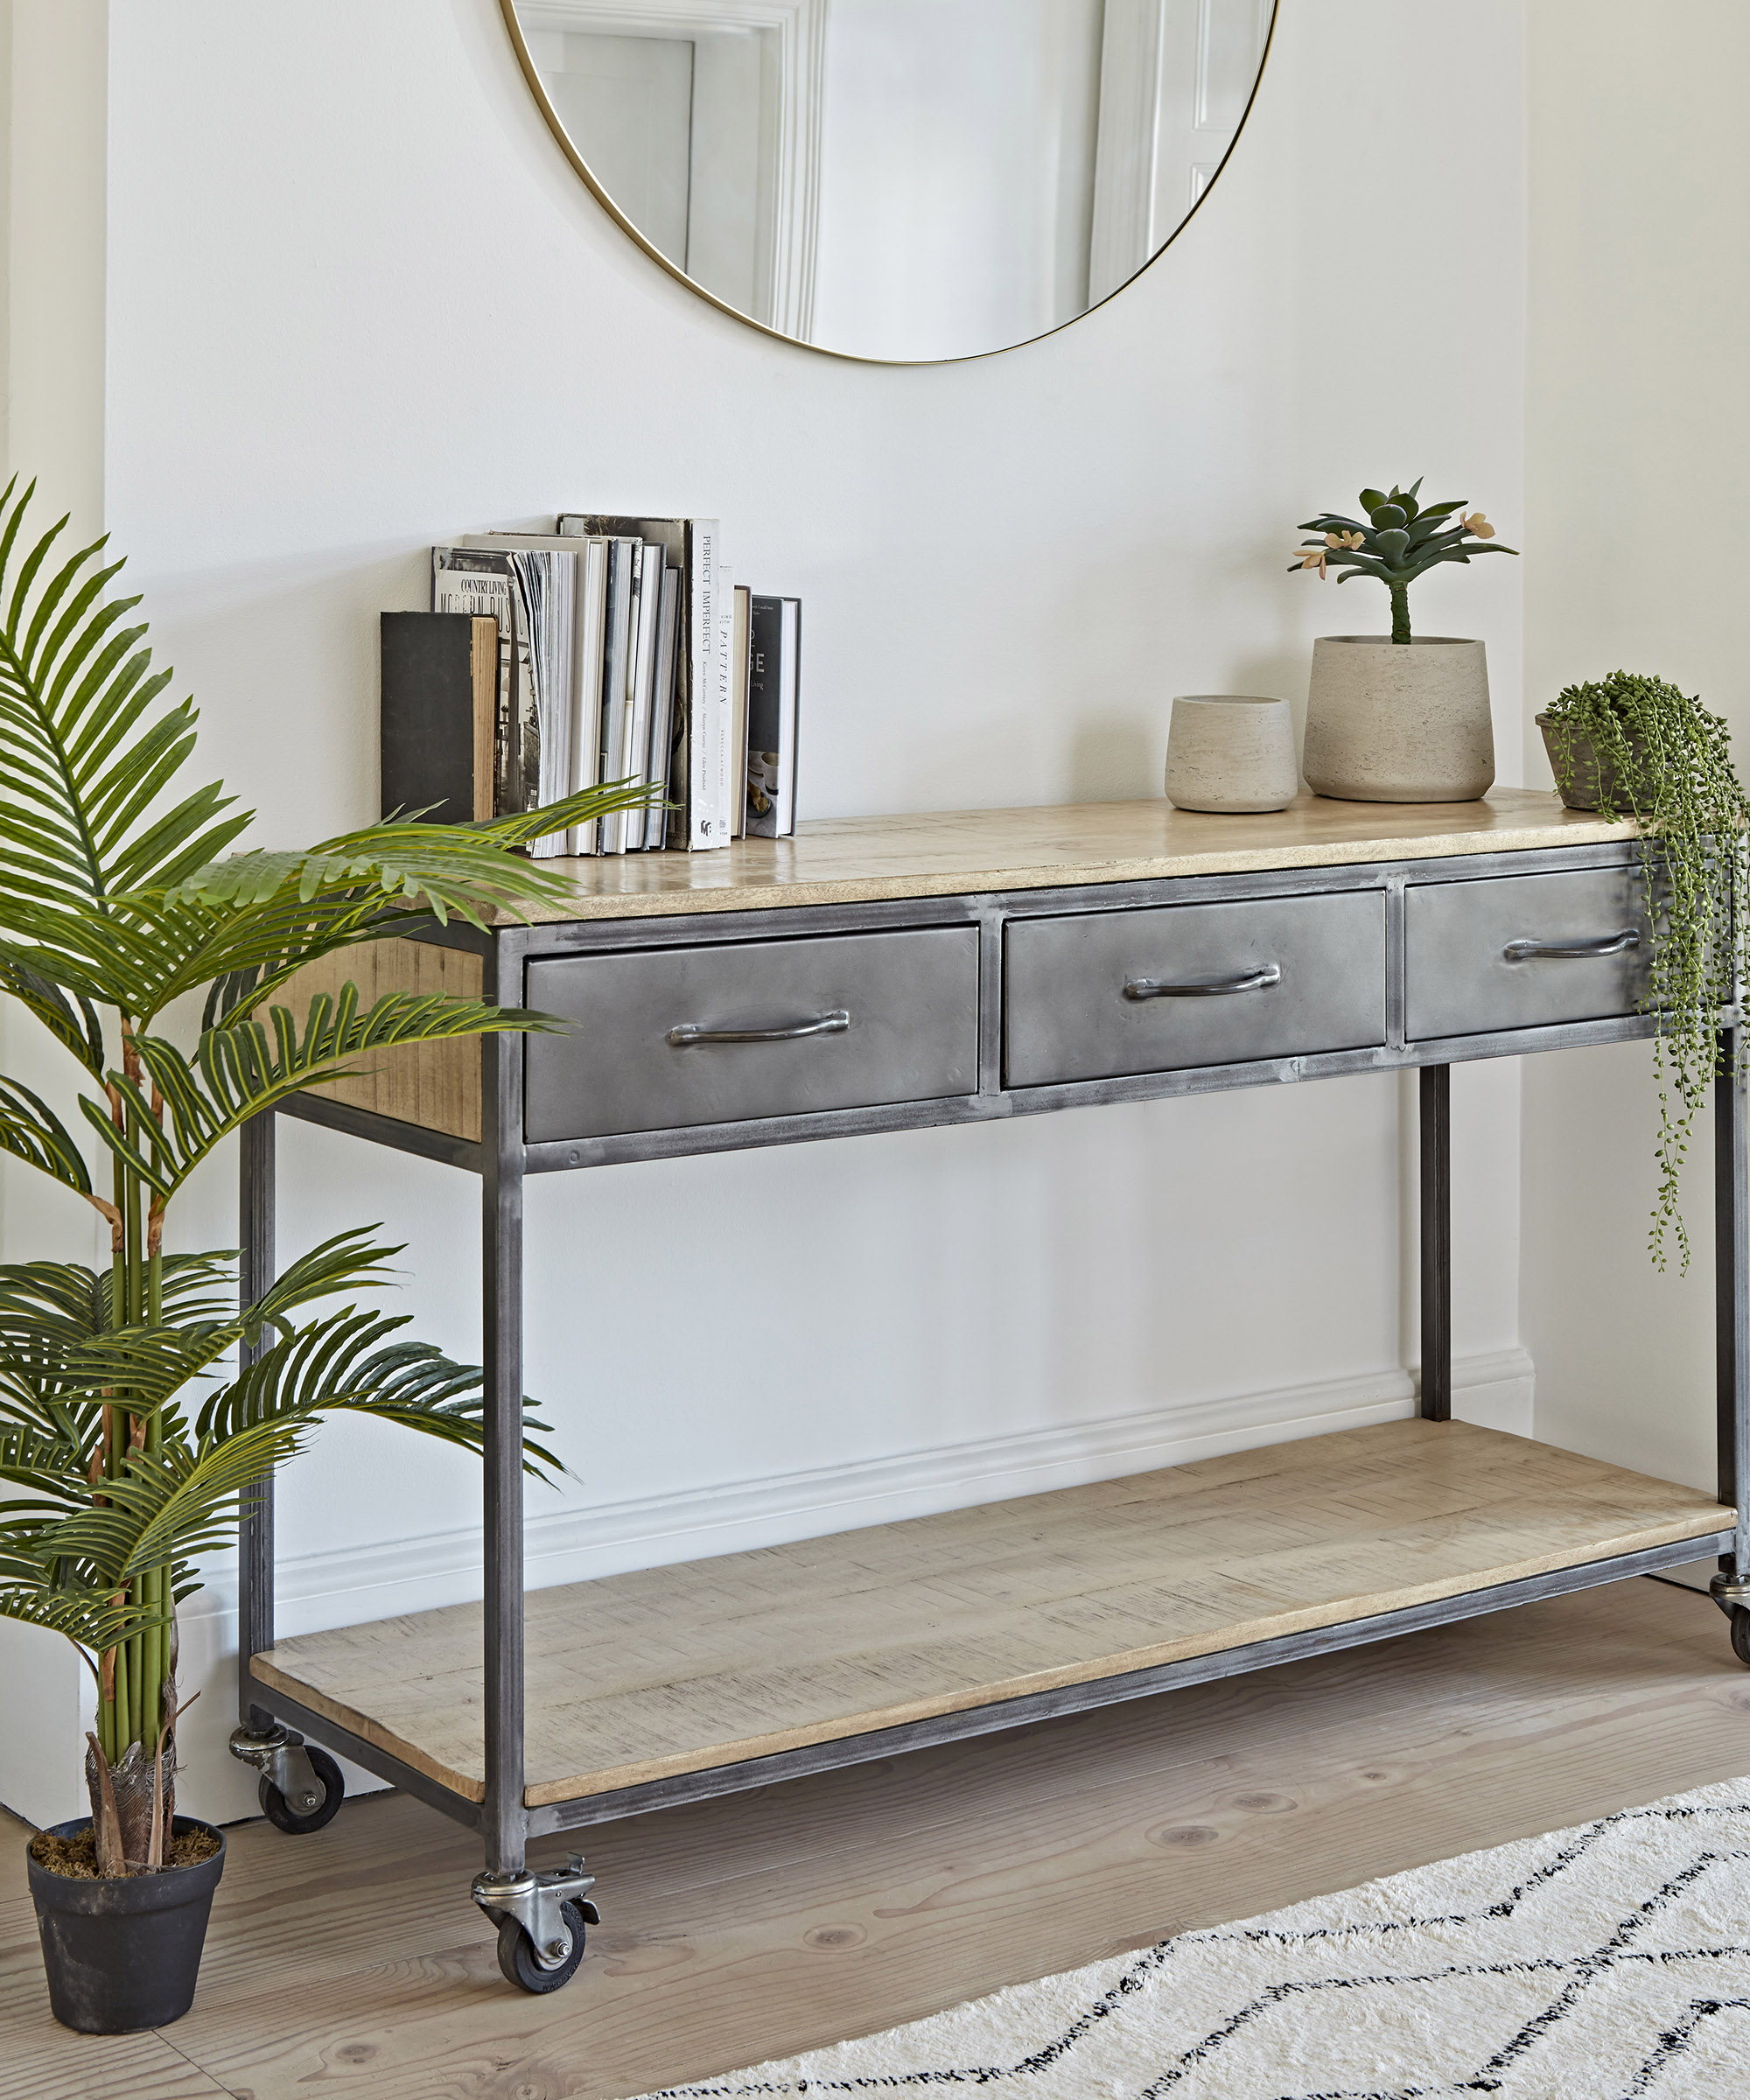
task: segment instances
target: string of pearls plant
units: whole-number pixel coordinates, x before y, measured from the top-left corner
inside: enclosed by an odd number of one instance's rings
[[[1649,1229],[1649,1252],[1656,1270],[1666,1270],[1669,1244],[1675,1242],[1681,1271],[1687,1271],[1690,1247],[1679,1206],[1680,1184],[1698,1112],[1721,1055],[1717,1032],[1720,1008],[1731,1004],[1746,979],[1745,873],[1750,803],[1732,763],[1726,721],[1664,680],[1618,670],[1600,682],[1568,686],[1539,721],[1564,796],[1610,819],[1633,816],[1640,830],[1642,867],[1653,934],[1649,975],[1641,1009],[1656,1018],[1655,1053],[1661,1114],[1656,1152],[1657,1186]]]

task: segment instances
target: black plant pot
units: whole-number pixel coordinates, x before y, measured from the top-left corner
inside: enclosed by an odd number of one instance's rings
[[[226,1858],[223,1835],[195,1819],[177,1816],[172,1822],[175,1834],[211,1830],[220,1848],[205,1862],[123,1879],[79,1880],[60,1875],[27,1858],[30,1888],[36,1909],[53,2015],[66,2026],[84,2033],[116,2034],[163,2026],[184,2015],[192,2001],[213,1898]],[[70,1839],[89,1827],[88,1816],[50,1826],[51,1834]]]

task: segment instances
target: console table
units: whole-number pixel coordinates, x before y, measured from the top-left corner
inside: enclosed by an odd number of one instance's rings
[[[570,901],[491,931],[433,930],[316,965],[373,996],[389,988],[462,990],[562,1016],[572,1030],[397,1051],[381,1072],[298,1098],[279,1110],[476,1172],[483,1186],[486,1603],[275,1642],[270,1488],[242,1532],[241,1751],[313,1802],[306,1736],[481,1830],[487,1862],[473,1895],[498,1922],[507,1975],[543,1991],[575,1970],[592,1909],[581,1865],[536,1876],[524,1867],[528,1838],[1155,1692],[1718,1554],[1738,1652],[1750,1662],[1746,1123],[1736,1010],[1720,1015],[1717,1096],[1718,1498],[1451,1418],[1448,1075],[1452,1062],[1642,1038],[1648,936],[1633,827],[1561,810],[1551,794],[1499,789],[1479,803],[1392,807],[1303,798],[1278,816],[1200,816],[1156,802],[823,822],[708,856],[662,853],[570,863]],[[1420,1068],[1420,1417],[780,1547],[524,1593],[521,1462],[522,1185],[526,1174],[1405,1068]],[[273,1274],[272,1116],[244,1132],[244,1290],[257,1295]]]

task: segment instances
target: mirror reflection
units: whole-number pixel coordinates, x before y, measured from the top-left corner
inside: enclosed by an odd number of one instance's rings
[[[1273,0],[505,0],[555,122],[602,193],[671,266],[740,313],[803,342],[870,359],[930,360],[975,354],[1026,340],[1071,320],[1125,283],[1169,240],[1214,176],[1242,122],[1267,45]]]

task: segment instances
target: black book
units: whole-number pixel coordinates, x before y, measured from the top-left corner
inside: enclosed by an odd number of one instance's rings
[[[745,791],[746,798],[746,836],[786,836],[794,830],[800,677],[800,599],[754,594],[751,599]]]
[[[463,823],[494,815],[495,746],[500,683],[497,620],[464,612],[386,612],[381,615],[381,724],[382,812],[385,818],[421,814],[422,821]]]

